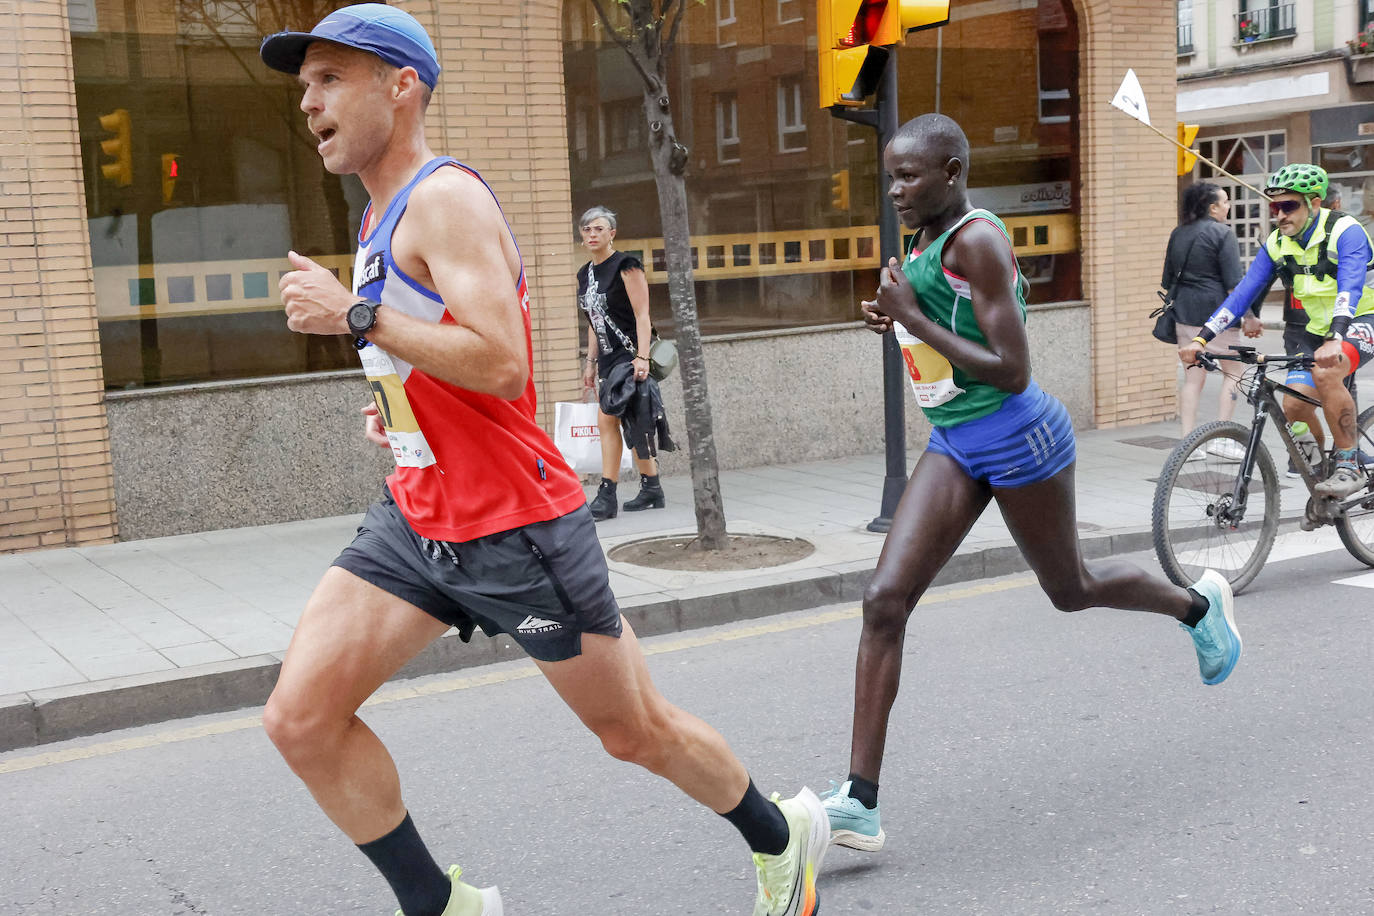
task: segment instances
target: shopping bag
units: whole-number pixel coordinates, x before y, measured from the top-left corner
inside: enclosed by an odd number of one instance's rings
[[[587,402],[557,402],[555,408],[555,444],[565,460],[576,473],[583,474],[599,473],[601,469],[601,447],[597,422],[598,404]]]
[[[602,470],[601,444],[598,423],[599,406],[596,402],[581,401],[577,402],[557,402],[555,406],[555,444],[570,467],[578,474],[600,474]],[[620,470],[627,470],[633,466],[633,456],[628,449],[622,448]]]

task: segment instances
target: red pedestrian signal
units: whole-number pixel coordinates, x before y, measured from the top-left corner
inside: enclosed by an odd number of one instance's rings
[[[818,0],[818,57],[820,80],[820,107],[844,106],[853,107],[862,106],[866,98],[874,93],[886,63],[888,47],[901,41],[906,32],[943,25],[949,20],[949,0]]]

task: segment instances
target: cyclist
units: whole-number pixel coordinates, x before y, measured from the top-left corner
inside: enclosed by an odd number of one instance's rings
[[[1271,177],[1266,192],[1276,225],[1241,281],[1191,341],[1178,348],[1182,363],[1192,365],[1208,341],[1239,320],[1247,305],[1265,292],[1276,277],[1282,280],[1293,301],[1294,310],[1299,309],[1308,316],[1303,333],[1285,334],[1286,349],[1314,356],[1313,370],[1293,370],[1286,381],[1292,388],[1318,397],[1333,437],[1336,465],[1330,476],[1315,487],[1319,496],[1343,498],[1362,488],[1366,482],[1358,467],[1355,401],[1343,380],[1374,357],[1374,292],[1366,275],[1374,256],[1374,245],[1361,224],[1352,216],[1321,207],[1329,185],[1326,171],[1312,164],[1287,164]],[[1316,430],[1313,407],[1291,397],[1285,399],[1284,408],[1288,420],[1305,420]]]

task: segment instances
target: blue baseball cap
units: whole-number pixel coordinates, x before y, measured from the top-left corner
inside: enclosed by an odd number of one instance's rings
[[[403,10],[380,3],[362,3],[341,8],[329,14],[309,32],[279,32],[264,39],[260,48],[260,55],[264,63],[273,69],[290,74],[298,74],[303,63],[308,45],[314,41],[325,40],[375,54],[387,63],[397,67],[413,67],[429,89],[434,89],[441,69],[434,46],[425,30],[415,18]]]

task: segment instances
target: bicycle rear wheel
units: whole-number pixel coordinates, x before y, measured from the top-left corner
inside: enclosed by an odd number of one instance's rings
[[[1185,587],[1197,581],[1205,570],[1211,568],[1226,578],[1237,594],[1255,578],[1272,548],[1280,517],[1279,485],[1272,457],[1263,443],[1259,443],[1243,520],[1231,518],[1233,493],[1241,465],[1235,456],[1243,453],[1251,431],[1236,423],[1215,421],[1196,428],[1171,453],[1157,482],[1152,515],[1152,531],[1157,557],[1166,575],[1174,584]]]
[[[1356,506],[1350,508],[1334,523],[1342,542],[1350,554],[1365,565],[1374,567],[1374,493],[1367,493],[1368,498]],[[1374,406],[1362,412],[1357,421],[1357,447],[1363,453],[1362,463],[1367,470],[1374,464]]]

